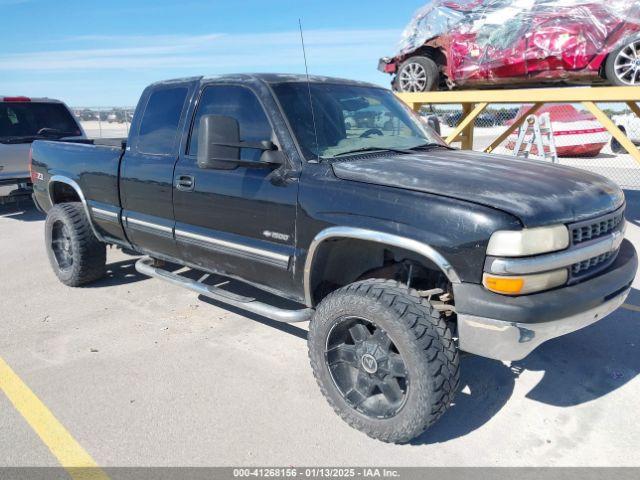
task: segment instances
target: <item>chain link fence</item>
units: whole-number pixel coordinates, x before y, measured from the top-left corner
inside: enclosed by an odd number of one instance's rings
[[[88,137],[93,139],[104,138],[124,138],[128,136],[129,131],[134,109],[133,107],[74,107],[72,110],[80,122]]]
[[[553,137],[559,157],[557,161],[561,164],[588,170],[610,178],[623,188],[628,189],[640,190],[640,165],[611,135],[597,119],[580,104],[548,104],[538,111],[535,115],[550,114],[553,130]],[[474,150],[482,151],[492,144],[511,124],[519,119],[532,105],[514,105],[495,104],[490,106],[475,120]],[[640,146],[640,119],[629,108],[626,104],[599,104],[598,106],[623,130],[631,141]],[[457,127],[463,116],[461,107],[450,105],[423,106],[422,114],[436,114],[441,124],[442,133],[445,138]],[[518,128],[514,133],[492,152],[499,154],[513,155],[519,132]],[[538,155],[531,155],[530,158],[541,159]],[[538,153],[535,147],[532,152]]]

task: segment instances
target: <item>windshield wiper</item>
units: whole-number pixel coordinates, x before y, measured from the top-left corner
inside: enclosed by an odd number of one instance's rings
[[[431,143],[427,143],[410,148],[409,150],[413,151],[424,150],[433,148],[438,147],[450,149],[455,149],[452,147],[436,142],[429,142]]]
[[[383,152],[387,151],[396,153],[409,154],[414,153],[410,150],[405,149],[374,147],[365,147],[361,148],[339,153],[339,154],[334,155],[335,158],[350,155],[361,153],[372,152]]]
[[[387,147],[389,148],[377,147],[366,147],[352,150],[344,152],[334,155],[334,158],[358,154],[358,153],[375,152],[381,152],[388,151],[396,153],[407,154],[411,154],[421,150],[425,150],[437,147],[445,148],[450,149],[454,149],[452,147],[435,142],[430,142],[418,146],[406,149],[395,148]]]
[[[7,144],[13,144],[28,143],[38,139],[58,139],[69,136],[77,136],[75,132],[67,132],[59,130],[46,128],[48,129],[43,129],[37,134],[28,135],[12,136],[0,137],[0,143]]]
[[[51,136],[59,138],[69,136],[77,136],[75,132],[59,130],[60,129],[50,128],[46,127],[39,130],[36,135],[39,137],[51,137]]]
[[[11,144],[28,143],[36,139],[37,137],[33,135],[27,135],[23,136],[14,136],[0,137],[0,143],[7,144]]]

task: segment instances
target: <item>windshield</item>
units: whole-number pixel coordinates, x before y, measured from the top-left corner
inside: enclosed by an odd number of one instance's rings
[[[81,132],[76,122],[68,110],[64,105],[55,103],[26,103],[0,102],[0,141],[19,140],[29,141],[35,138],[46,137],[79,136]]]
[[[441,138],[392,93],[381,88],[335,84],[301,83],[283,83],[274,86],[274,90],[280,102],[306,159],[322,158],[327,159],[369,151],[383,150],[409,150],[427,145],[445,145]],[[309,87],[313,101],[313,116],[310,108],[309,95]],[[314,129],[314,115],[316,128]]]

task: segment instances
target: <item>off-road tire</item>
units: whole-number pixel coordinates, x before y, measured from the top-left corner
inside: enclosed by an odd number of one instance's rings
[[[423,56],[414,56],[403,62],[398,69],[398,71],[393,83],[395,91],[402,92],[424,92],[436,90],[439,88],[440,80],[440,70],[436,62],[431,58]],[[426,75],[425,82],[420,88],[412,89],[403,87],[402,76],[404,71],[411,68],[412,64],[414,64],[422,68]]]
[[[390,443],[405,443],[415,438],[436,422],[450,406],[458,387],[459,379],[459,353],[443,315],[432,307],[427,300],[418,296],[417,292],[396,281],[380,279],[368,279],[347,286],[331,293],[320,303],[310,325],[308,340],[310,363],[318,385],[330,405],[341,418],[351,426],[373,438]],[[354,315],[375,324],[386,332],[395,345],[405,364],[409,380],[404,406],[391,418],[374,418],[365,415],[348,404],[332,378],[325,354],[328,338],[335,325]]]
[[[64,203],[56,205],[48,212],[45,225],[45,243],[50,264],[59,280],[64,284],[71,287],[78,287],[100,279],[106,274],[106,245],[98,240],[94,234],[82,204],[78,203]],[[67,229],[70,238],[72,265],[67,268],[60,268],[52,247],[52,238],[54,225],[61,222]]]

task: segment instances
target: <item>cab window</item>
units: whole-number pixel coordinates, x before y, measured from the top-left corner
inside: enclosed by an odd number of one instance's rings
[[[178,134],[178,128],[182,112],[188,91],[186,87],[160,89],[152,93],[145,109],[138,136],[138,151],[145,154],[158,155],[168,155],[174,153]]]
[[[189,155],[198,155],[198,135],[200,120],[204,115],[217,115],[231,117],[238,121],[241,141],[258,142],[271,139],[272,129],[267,117],[256,95],[247,88],[236,86],[211,86],[204,89],[198,107],[193,124],[188,152]],[[241,160],[258,161],[262,152],[255,149],[242,148],[241,153]]]

